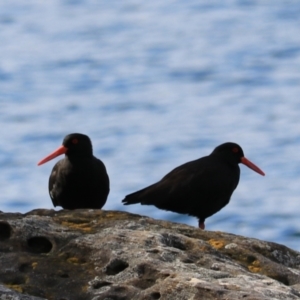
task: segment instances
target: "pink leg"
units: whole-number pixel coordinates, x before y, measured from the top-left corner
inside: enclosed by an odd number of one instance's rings
[[[203,231],[205,228],[205,224],[203,220],[203,222],[199,220],[198,224],[199,228],[201,228]]]

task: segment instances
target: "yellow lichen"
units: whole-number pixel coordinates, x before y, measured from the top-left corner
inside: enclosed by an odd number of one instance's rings
[[[90,232],[92,229],[89,223],[78,223],[66,221],[62,221],[61,225],[66,226],[73,229],[81,230],[86,232]]]
[[[224,240],[220,240],[210,239],[208,242],[210,245],[216,249],[220,249],[224,247],[225,243],[225,241]]]
[[[68,262],[74,264],[79,264],[79,259],[75,257],[71,257],[67,259]]]
[[[252,262],[252,265],[258,267],[256,266],[260,266],[260,264],[259,260],[256,260]]]
[[[21,293],[23,292],[23,290],[21,286],[16,284],[5,284],[7,287]]]
[[[260,267],[250,266],[252,265],[248,266],[249,271],[254,272],[252,273],[257,273],[261,271],[261,268]]]
[[[248,266],[249,271],[254,272],[252,273],[257,273],[261,271],[260,262],[257,260],[256,260],[252,262],[251,265]]]
[[[35,269],[37,267],[38,263],[36,262],[34,262],[31,264],[33,269]]]

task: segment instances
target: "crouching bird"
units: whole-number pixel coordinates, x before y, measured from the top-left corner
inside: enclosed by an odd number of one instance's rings
[[[264,172],[246,158],[241,147],[235,143],[228,142],[220,145],[214,149],[210,155],[201,158],[184,164],[176,168],[169,173],[156,183],[138,191],[128,195],[122,201],[125,205],[129,205],[139,203],[143,205],[153,205],[161,209],[197,217],[199,220],[198,224],[200,229],[205,229],[205,219],[213,215],[227,205],[233,192],[239,183],[240,173],[239,163],[241,163],[258,173],[264,176]]]
[[[84,208],[99,209],[103,207],[106,202],[109,192],[109,178],[105,166],[102,161],[93,156],[92,144],[90,138],[84,134],[74,133],[68,135],[64,138],[62,146],[41,160],[37,165],[41,165],[62,154],[66,154],[64,158],[57,162],[53,168],[49,178],[49,193],[54,206],[60,206],[66,209],[75,209]]]

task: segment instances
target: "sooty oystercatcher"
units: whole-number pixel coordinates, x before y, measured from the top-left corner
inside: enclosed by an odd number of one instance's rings
[[[239,183],[240,171],[238,164],[241,163],[258,173],[264,176],[264,172],[246,158],[241,147],[235,143],[228,142],[220,145],[214,149],[210,155],[184,164],[174,169],[159,181],[143,189],[128,195],[121,201],[126,205],[139,203],[143,205],[153,205],[161,209],[197,217],[199,220],[199,228],[205,229],[205,219],[216,213],[229,203],[230,198],[233,192]]]
[[[74,133],[68,135],[64,138],[63,143],[59,148],[40,161],[38,165],[43,164],[60,155],[65,154],[64,158],[57,162],[53,168],[49,178],[49,193],[54,206],[60,206],[66,209],[74,209],[85,208],[98,209],[102,208],[106,201],[109,191],[109,178],[105,166],[102,161],[93,156],[92,144],[90,138],[84,134]]]

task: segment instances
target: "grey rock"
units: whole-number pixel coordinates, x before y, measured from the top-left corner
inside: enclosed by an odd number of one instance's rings
[[[28,295],[25,295],[14,290],[8,288],[1,284],[0,285],[0,300],[45,300],[45,298],[36,297]]]
[[[300,253],[281,245],[226,233],[205,231],[185,225],[157,220],[127,213],[96,210],[63,210],[59,211],[49,210],[35,210],[26,214],[8,213],[0,213],[0,299],[21,299],[108,300],[163,299],[161,300],[216,299],[230,300],[239,299],[300,299]]]

